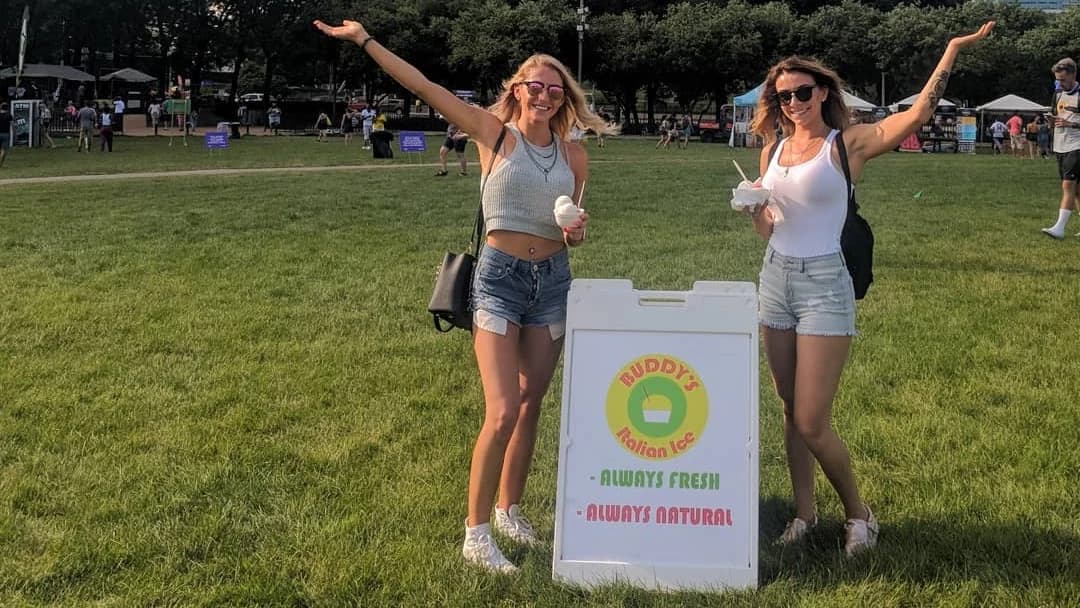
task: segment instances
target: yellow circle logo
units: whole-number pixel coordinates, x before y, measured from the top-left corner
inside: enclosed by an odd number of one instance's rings
[[[606,410],[608,424],[616,440],[629,452],[647,460],[665,460],[677,457],[695,445],[703,432],[707,420],[708,400],[704,385],[695,370],[682,360],[669,355],[649,354],[634,359],[622,367],[611,384],[607,395]]]

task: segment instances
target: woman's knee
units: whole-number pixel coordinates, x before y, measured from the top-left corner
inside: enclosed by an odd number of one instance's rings
[[[808,445],[812,445],[821,440],[828,433],[830,426],[830,422],[827,416],[816,413],[795,412],[793,417],[789,418],[794,424],[796,430],[800,436]]]
[[[518,421],[519,415],[519,411],[514,405],[506,404],[487,417],[485,424],[490,434],[495,441],[502,444],[508,443],[513,433]]]

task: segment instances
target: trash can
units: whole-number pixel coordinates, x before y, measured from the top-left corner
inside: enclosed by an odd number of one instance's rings
[[[373,131],[371,134],[373,158],[380,159],[389,159],[394,157],[390,143],[393,138],[393,134],[385,129],[380,131]]]

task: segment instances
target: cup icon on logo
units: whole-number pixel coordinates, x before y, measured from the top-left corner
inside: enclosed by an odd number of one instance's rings
[[[642,411],[643,417],[646,422],[660,424],[666,424],[670,422],[672,411],[671,402],[662,396],[654,395],[647,397],[642,405]]]

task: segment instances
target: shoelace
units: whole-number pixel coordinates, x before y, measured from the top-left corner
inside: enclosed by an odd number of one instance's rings
[[[494,562],[500,566],[510,563],[498,550],[491,535],[483,534],[476,536],[473,540],[473,544],[480,547],[480,552],[483,558],[490,562]]]

